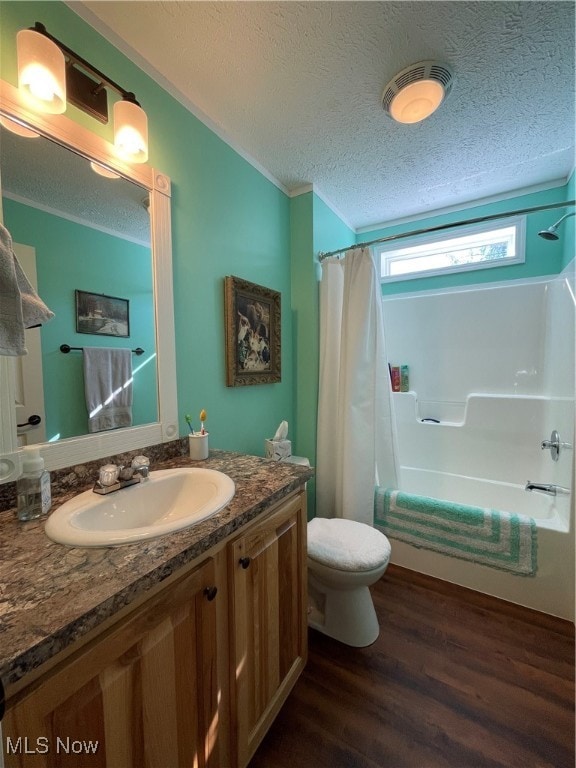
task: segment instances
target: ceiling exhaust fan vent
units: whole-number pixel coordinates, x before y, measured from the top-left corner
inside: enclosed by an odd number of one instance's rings
[[[392,118],[391,106],[394,99],[403,89],[421,81],[430,81],[438,83],[442,88],[444,92],[443,101],[449,93],[453,85],[454,77],[452,69],[448,65],[432,60],[416,63],[404,69],[388,82],[383,91],[382,98],[382,106],[387,114]]]

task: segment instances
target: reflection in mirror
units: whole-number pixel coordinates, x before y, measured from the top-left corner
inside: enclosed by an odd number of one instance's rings
[[[132,426],[150,424],[159,421],[153,276],[148,191],[124,178],[107,178],[95,173],[87,159],[45,138],[22,138],[0,127],[2,199],[4,222],[14,241],[16,253],[31,283],[36,280],[39,295],[55,314],[55,318],[41,328],[27,330],[28,355],[18,359],[16,367],[17,424],[25,424],[31,415],[41,415],[41,423],[18,427],[18,444],[52,441],[88,434],[88,422],[81,350],[64,354],[59,350],[62,344],[78,347],[142,348],[145,354],[132,356],[133,372]],[[95,306],[93,321],[80,327],[90,329],[89,333],[77,332],[76,291],[111,296],[128,301],[116,303],[129,311],[129,337],[125,326],[112,324],[103,317],[110,302]]]

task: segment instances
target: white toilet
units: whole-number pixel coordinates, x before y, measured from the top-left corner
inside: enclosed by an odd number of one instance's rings
[[[313,628],[350,646],[363,647],[372,644],[379,636],[379,626],[369,588],[383,575],[389,563],[391,547],[386,535],[366,524],[339,518],[314,518],[308,524],[308,574],[309,606],[308,625]]]
[[[309,604],[308,625],[313,628],[350,646],[363,647],[372,644],[379,637],[379,626],[369,588],[383,575],[389,563],[391,547],[386,535],[366,524],[341,518],[313,518],[307,525],[307,551]],[[292,463],[310,467],[307,457],[291,456],[280,460],[284,463]]]

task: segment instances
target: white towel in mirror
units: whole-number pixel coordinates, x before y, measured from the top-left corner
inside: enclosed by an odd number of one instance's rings
[[[88,427],[90,433],[98,432],[132,425],[132,400],[133,396],[132,375],[132,353],[130,349],[101,347],[84,347],[83,355],[86,403],[88,414]]]
[[[7,356],[20,356],[26,354],[24,329],[44,324],[55,316],[40,298],[28,280],[18,261],[13,249],[12,239],[8,230],[0,223],[0,354]]]

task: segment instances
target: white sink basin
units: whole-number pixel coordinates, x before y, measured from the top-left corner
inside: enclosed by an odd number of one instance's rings
[[[231,478],[219,471],[200,468],[178,468],[151,472],[148,480],[104,496],[96,494],[91,490],[84,492],[62,505],[49,516],[45,528],[46,534],[55,542],[71,546],[87,547],[96,546],[116,546],[152,538],[184,529],[204,520],[222,509],[234,497],[235,485]]]

